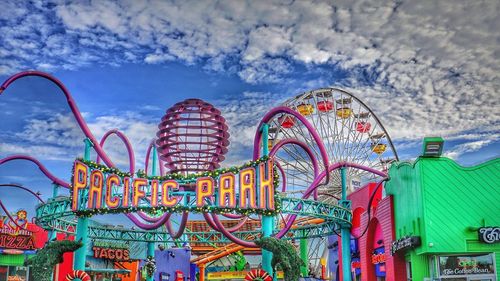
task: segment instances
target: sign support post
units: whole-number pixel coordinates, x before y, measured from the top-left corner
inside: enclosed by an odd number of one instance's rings
[[[308,271],[308,255],[307,251],[308,251],[307,239],[305,238],[301,238],[300,241],[300,256],[303,262],[304,262],[304,266],[301,266],[301,272],[303,277],[308,277],[309,272]]]
[[[269,237],[272,235],[274,222],[274,216],[262,216],[262,237]],[[272,253],[266,250],[262,249],[262,266],[264,270],[276,280],[271,263]],[[263,133],[262,134],[263,156],[268,156],[269,154],[268,140],[269,130],[269,125],[264,123],[261,129]]]
[[[342,256],[342,267],[343,281],[351,281],[351,259],[350,236],[350,225],[348,224],[342,223],[341,228],[341,234]],[[351,205],[350,200],[347,200],[346,167],[340,167],[341,178],[342,196],[339,204],[345,208],[350,209]]]
[[[82,247],[75,251],[74,258],[74,270],[81,270],[85,271],[86,255],[87,250],[88,246],[88,236],[89,218],[85,217],[79,217],[78,219],[76,233],[76,240],[81,242],[83,245]],[[93,145],[91,141],[87,137],[84,141],[85,145],[84,160],[90,161],[90,150]]]
[[[158,165],[157,167],[158,157],[157,150],[155,145],[153,145],[152,150],[153,155],[152,158],[152,176],[158,176]],[[149,256],[155,257],[155,246],[154,242],[148,242],[147,245],[147,257]],[[152,281],[154,280],[154,276],[147,276],[146,280],[148,281]]]

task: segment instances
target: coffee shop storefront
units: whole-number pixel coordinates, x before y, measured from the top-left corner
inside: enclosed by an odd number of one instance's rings
[[[387,195],[393,195],[395,222],[395,238],[391,246],[391,254],[405,259],[406,266],[406,280],[478,281],[490,281],[499,280],[498,268],[500,263],[500,172],[500,158],[472,167],[462,167],[452,160],[444,157],[420,157],[413,163],[394,163],[388,172],[391,179],[386,186]]]

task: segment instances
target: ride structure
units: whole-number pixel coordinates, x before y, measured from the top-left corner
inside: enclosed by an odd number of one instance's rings
[[[312,263],[312,269],[324,264],[326,244],[325,237],[341,233],[343,246],[349,244],[352,215],[346,194],[362,182],[379,180],[385,178],[387,164],[396,159],[397,155],[388,134],[373,112],[361,101],[345,91],[331,88],[304,93],[267,113],[262,119],[255,134],[252,160],[238,167],[220,168],[229,144],[229,134],[222,113],[210,104],[198,99],[189,99],[172,106],[161,120],[155,140],[149,145],[145,159],[144,170],[136,170],[134,151],[126,136],[118,130],[108,130],[99,143],[89,129],[66,87],[56,78],[43,72],[30,71],[19,73],[9,78],[0,87],[1,94],[15,81],[26,76],[42,77],[55,83],[62,91],[79,126],[86,137],[84,157],[75,161],[71,183],[60,179],[47,170],[41,162],[31,156],[15,155],[0,159],[0,165],[15,160],[32,161],[55,185],[53,197],[37,206],[37,224],[50,231],[72,234],[85,245],[75,253],[74,270],[86,270],[85,264],[89,241],[116,241],[147,242],[147,254],[150,264],[154,259],[154,249],[157,244],[211,245],[215,243],[227,243],[218,253],[210,252],[193,260],[200,270],[199,280],[204,280],[206,263],[237,252],[258,248],[254,241],[264,236],[293,241],[300,240],[300,252],[305,264]],[[129,160],[129,170],[124,172],[117,169],[102,147],[111,134],[118,136],[125,145]],[[93,215],[123,213],[139,229],[96,225],[90,222]],[[211,231],[195,231],[187,228],[190,213],[200,213]],[[262,268],[273,277],[270,253],[262,250]],[[160,276],[153,270],[148,270],[147,280],[159,280]],[[346,250],[342,257],[345,264],[350,264],[350,253]],[[229,228],[220,217],[228,221],[238,221]],[[95,161],[90,160],[91,149],[98,155]],[[59,190],[67,190],[67,195],[57,196]],[[179,222],[174,222],[174,214],[180,214]],[[350,280],[350,274],[344,273],[344,280]],[[307,266],[301,271],[307,276]],[[242,230],[248,224],[253,227]]]

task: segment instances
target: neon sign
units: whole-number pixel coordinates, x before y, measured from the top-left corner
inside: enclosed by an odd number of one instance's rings
[[[372,253],[371,260],[372,264],[377,264],[384,263],[386,262],[386,258],[385,253],[381,252],[383,253],[373,254]]]
[[[94,253],[94,255],[93,253],[94,258],[107,259],[121,261],[126,261],[130,260],[130,254],[128,249],[116,248],[107,248],[94,246],[92,249]]]
[[[216,209],[225,212],[249,212],[262,213],[276,211],[275,193],[276,177],[274,173],[273,160],[266,157],[259,159],[239,168],[232,168],[213,171],[196,175],[183,176],[178,174],[161,177],[147,177],[142,174],[135,178],[130,175],[90,162],[76,160],[74,164],[71,190],[72,212],[86,214],[84,213],[132,212],[138,210],[151,210],[180,211],[191,208],[196,208],[192,211],[209,212]]]
[[[17,235],[13,235],[7,232],[0,232],[0,248],[16,249],[23,250],[31,250],[35,249],[35,244],[32,235],[26,235],[23,233],[18,233]]]

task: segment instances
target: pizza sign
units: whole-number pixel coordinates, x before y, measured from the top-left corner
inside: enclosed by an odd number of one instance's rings
[[[9,233],[0,232],[0,248],[14,249],[25,250],[31,250],[35,249],[35,243],[32,235],[13,235]]]

